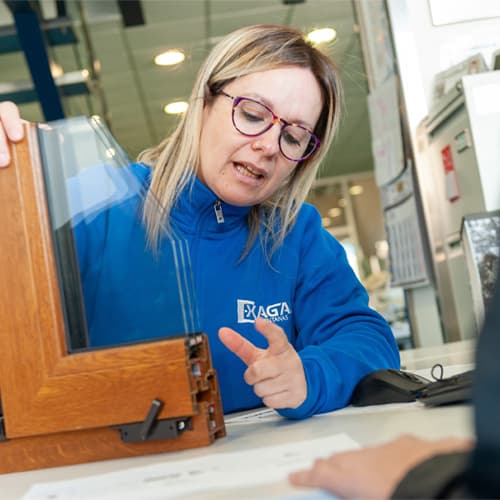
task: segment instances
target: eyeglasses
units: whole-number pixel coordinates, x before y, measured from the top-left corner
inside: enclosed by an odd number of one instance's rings
[[[250,98],[238,96],[236,97],[230,95],[223,91],[217,92],[233,100],[232,113],[232,121],[233,125],[237,131],[246,136],[255,137],[263,134],[271,128],[275,123],[279,123],[281,127],[279,139],[279,148],[284,157],[295,162],[299,162],[308,158],[316,151],[320,144],[320,140],[313,132],[298,124],[288,122],[276,115],[269,107],[258,101]]]

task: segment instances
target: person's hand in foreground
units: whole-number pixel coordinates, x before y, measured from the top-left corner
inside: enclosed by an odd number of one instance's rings
[[[344,452],[335,454],[325,459],[317,459],[310,469],[294,472],[289,476],[289,480],[294,486],[319,488],[330,492],[342,498],[389,498],[399,483],[410,470],[418,464],[435,455],[457,451],[469,450],[472,445],[471,441],[462,439],[452,438],[430,441],[411,436],[405,435],[385,444],[354,451]]]
[[[269,344],[267,349],[260,349],[232,329],[224,327],[219,330],[219,337],[222,343],[242,360],[248,367],[244,375],[245,382],[253,387],[255,394],[261,398],[266,406],[277,409],[284,408],[297,408],[305,401],[307,394],[307,384],[301,359],[289,341],[282,328],[270,321],[260,317],[255,320],[255,328],[267,338]]]
[[[8,166],[10,162],[10,158],[9,149],[7,145],[7,138],[13,142],[19,142],[23,137],[23,132],[22,123],[17,106],[11,102],[8,101],[0,103],[0,168]]]

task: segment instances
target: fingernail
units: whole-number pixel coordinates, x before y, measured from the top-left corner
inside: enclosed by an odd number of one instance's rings
[[[21,127],[16,127],[14,128],[13,128],[10,134],[12,140],[16,141],[21,139],[23,135],[23,131]]]
[[[9,156],[5,153],[0,153],[0,167],[5,167],[9,164],[10,160]]]

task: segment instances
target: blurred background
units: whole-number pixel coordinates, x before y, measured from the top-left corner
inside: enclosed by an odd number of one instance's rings
[[[372,177],[373,165],[367,105],[368,86],[353,3],[349,0],[310,0],[303,2],[272,0],[150,0],[117,2],[112,0],[55,2],[43,0],[35,4],[40,17],[52,30],[45,33],[52,77],[62,80],[59,87],[65,116],[98,114],[105,119],[114,136],[132,158],[145,148],[161,141],[174,127],[187,101],[199,66],[214,44],[227,33],[242,26],[261,23],[288,24],[309,33],[320,29],[318,47],[332,55],[338,66],[345,91],[345,110],[338,136],[320,172],[322,181],[309,200],[321,210],[325,226],[346,245],[353,266],[362,280],[370,275],[376,243],[385,239],[378,192]],[[22,116],[27,120],[44,121],[44,117],[23,51],[17,48],[12,8],[20,10],[23,2],[0,3],[0,91],[2,100],[11,100],[20,104]],[[376,269],[385,268],[386,251]],[[162,65],[155,63],[155,58],[163,54],[163,60]]]
[[[454,301],[452,277],[460,275],[455,267],[441,268],[441,262],[456,262],[456,239],[447,256],[437,251],[452,233],[436,225],[436,214],[462,206],[453,193],[437,205],[431,201],[440,196],[440,190],[426,194],[442,166],[425,174],[422,165],[432,165],[425,152],[437,130],[420,125],[426,116],[442,112],[452,101],[450,93],[464,74],[495,70],[483,56],[491,57],[500,46],[499,3],[478,0],[471,9],[468,2],[440,0],[209,0],[0,0],[0,99],[17,102],[26,120],[43,121],[78,115],[100,115],[131,159],[144,149],[159,142],[172,131],[186,105],[198,67],[215,43],[227,33],[241,26],[262,23],[286,24],[300,29],[336,61],[344,86],[345,110],[338,134],[322,166],[318,180],[308,199],[321,211],[324,227],[343,243],[353,268],[369,292],[372,305],[387,318],[401,348],[439,343],[465,338],[472,325],[473,309],[466,318],[458,318],[471,296],[460,292]],[[460,215],[498,208],[497,204],[481,201],[460,210]],[[468,287],[463,254],[460,255],[461,288]],[[461,73],[457,68],[472,56],[472,60]],[[491,176],[485,176],[480,185],[493,182]]]

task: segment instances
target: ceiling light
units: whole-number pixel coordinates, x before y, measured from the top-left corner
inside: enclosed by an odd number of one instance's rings
[[[346,200],[343,198],[339,198],[337,203],[339,207],[343,208],[346,207]]]
[[[184,101],[177,101],[167,104],[164,108],[164,112],[167,114],[179,114],[183,113],[187,110],[188,106],[188,103]]]
[[[349,194],[353,196],[359,195],[363,193],[363,187],[360,185],[352,185],[349,189]]]
[[[338,217],[342,215],[342,209],[337,207],[336,207],[329,209],[328,212],[327,212],[329,216],[333,218]]]
[[[322,223],[323,227],[330,227],[332,223],[332,222],[331,218],[327,217],[322,217]]]
[[[322,28],[320,29],[316,29],[308,33],[306,37],[307,40],[312,43],[317,44],[329,42],[336,38],[336,31],[332,28]]]
[[[52,61],[51,63],[50,61],[50,71],[53,78],[58,78],[62,76],[64,72],[63,71],[62,66]]]
[[[169,50],[158,55],[154,59],[155,64],[161,66],[167,66],[179,64],[181,62],[185,60],[185,55],[182,51],[174,49],[175,50]]]

